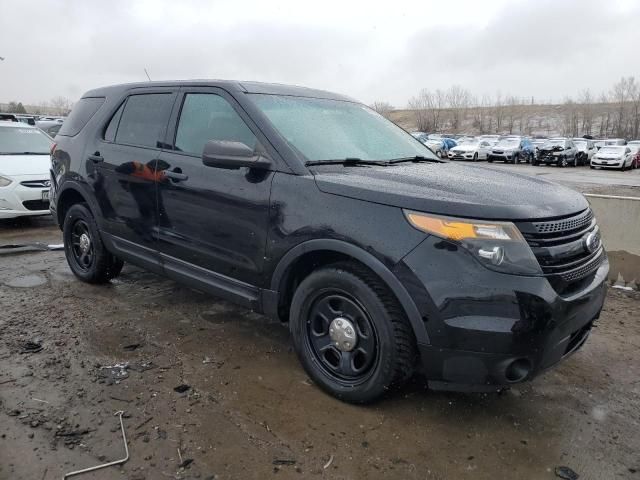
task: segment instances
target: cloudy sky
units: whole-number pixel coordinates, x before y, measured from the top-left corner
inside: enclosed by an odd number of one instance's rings
[[[557,100],[589,87],[595,94],[608,89],[622,76],[640,76],[640,0],[532,0],[360,1],[338,0],[307,1],[121,0],[1,0],[0,9],[0,66],[0,103],[14,100],[32,104],[60,95],[76,100],[87,89],[108,84],[145,80],[145,66],[154,80],[197,78],[243,79],[297,84],[345,93],[367,103],[382,99],[400,107],[421,88],[446,88],[456,83],[479,95],[497,93]]]

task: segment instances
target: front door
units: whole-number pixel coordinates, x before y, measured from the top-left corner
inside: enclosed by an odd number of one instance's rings
[[[196,285],[221,294],[217,289],[229,289],[246,299],[252,296],[251,286],[259,285],[263,267],[269,214],[269,201],[271,184],[274,173],[270,171],[255,171],[245,168],[234,170],[208,167],[203,164],[201,156],[205,143],[210,140],[223,140],[241,142],[254,149],[261,149],[260,135],[232,97],[222,90],[214,88],[197,88],[189,89],[185,87],[178,100],[179,106],[170,123],[167,150],[161,152],[158,163],[158,174],[166,177],[158,183],[159,249],[167,275],[191,281]]]

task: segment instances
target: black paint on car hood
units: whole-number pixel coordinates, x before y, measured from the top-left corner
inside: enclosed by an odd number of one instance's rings
[[[339,165],[312,167],[318,188],[323,192],[393,206],[437,214],[484,219],[525,220],[558,217],[573,214],[588,208],[588,202],[581,194],[560,185],[530,176],[490,168],[446,162],[442,163],[405,163],[389,166],[345,166]]]

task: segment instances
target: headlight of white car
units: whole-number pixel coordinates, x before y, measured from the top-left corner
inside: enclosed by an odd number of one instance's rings
[[[2,176],[0,176],[0,187],[5,187],[11,184],[12,182],[12,180],[10,178]]]

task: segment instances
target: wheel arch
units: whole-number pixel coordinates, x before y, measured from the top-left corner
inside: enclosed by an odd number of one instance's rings
[[[71,206],[77,203],[86,203],[95,219],[96,217],[95,212],[97,211],[97,207],[91,199],[90,195],[85,192],[83,187],[78,183],[74,181],[67,181],[56,194],[56,219],[60,228],[62,228],[64,224],[64,220],[67,212]]]
[[[429,344],[429,339],[425,326],[417,307],[405,288],[393,273],[375,256],[363,249],[348,242],[332,239],[318,239],[305,242],[294,247],[285,254],[278,263],[271,278],[270,290],[273,295],[270,304],[271,315],[283,319],[283,307],[288,313],[288,308],[296,283],[318,267],[342,260],[351,260],[363,265],[379,277],[391,291],[403,309],[411,325],[418,343]]]

